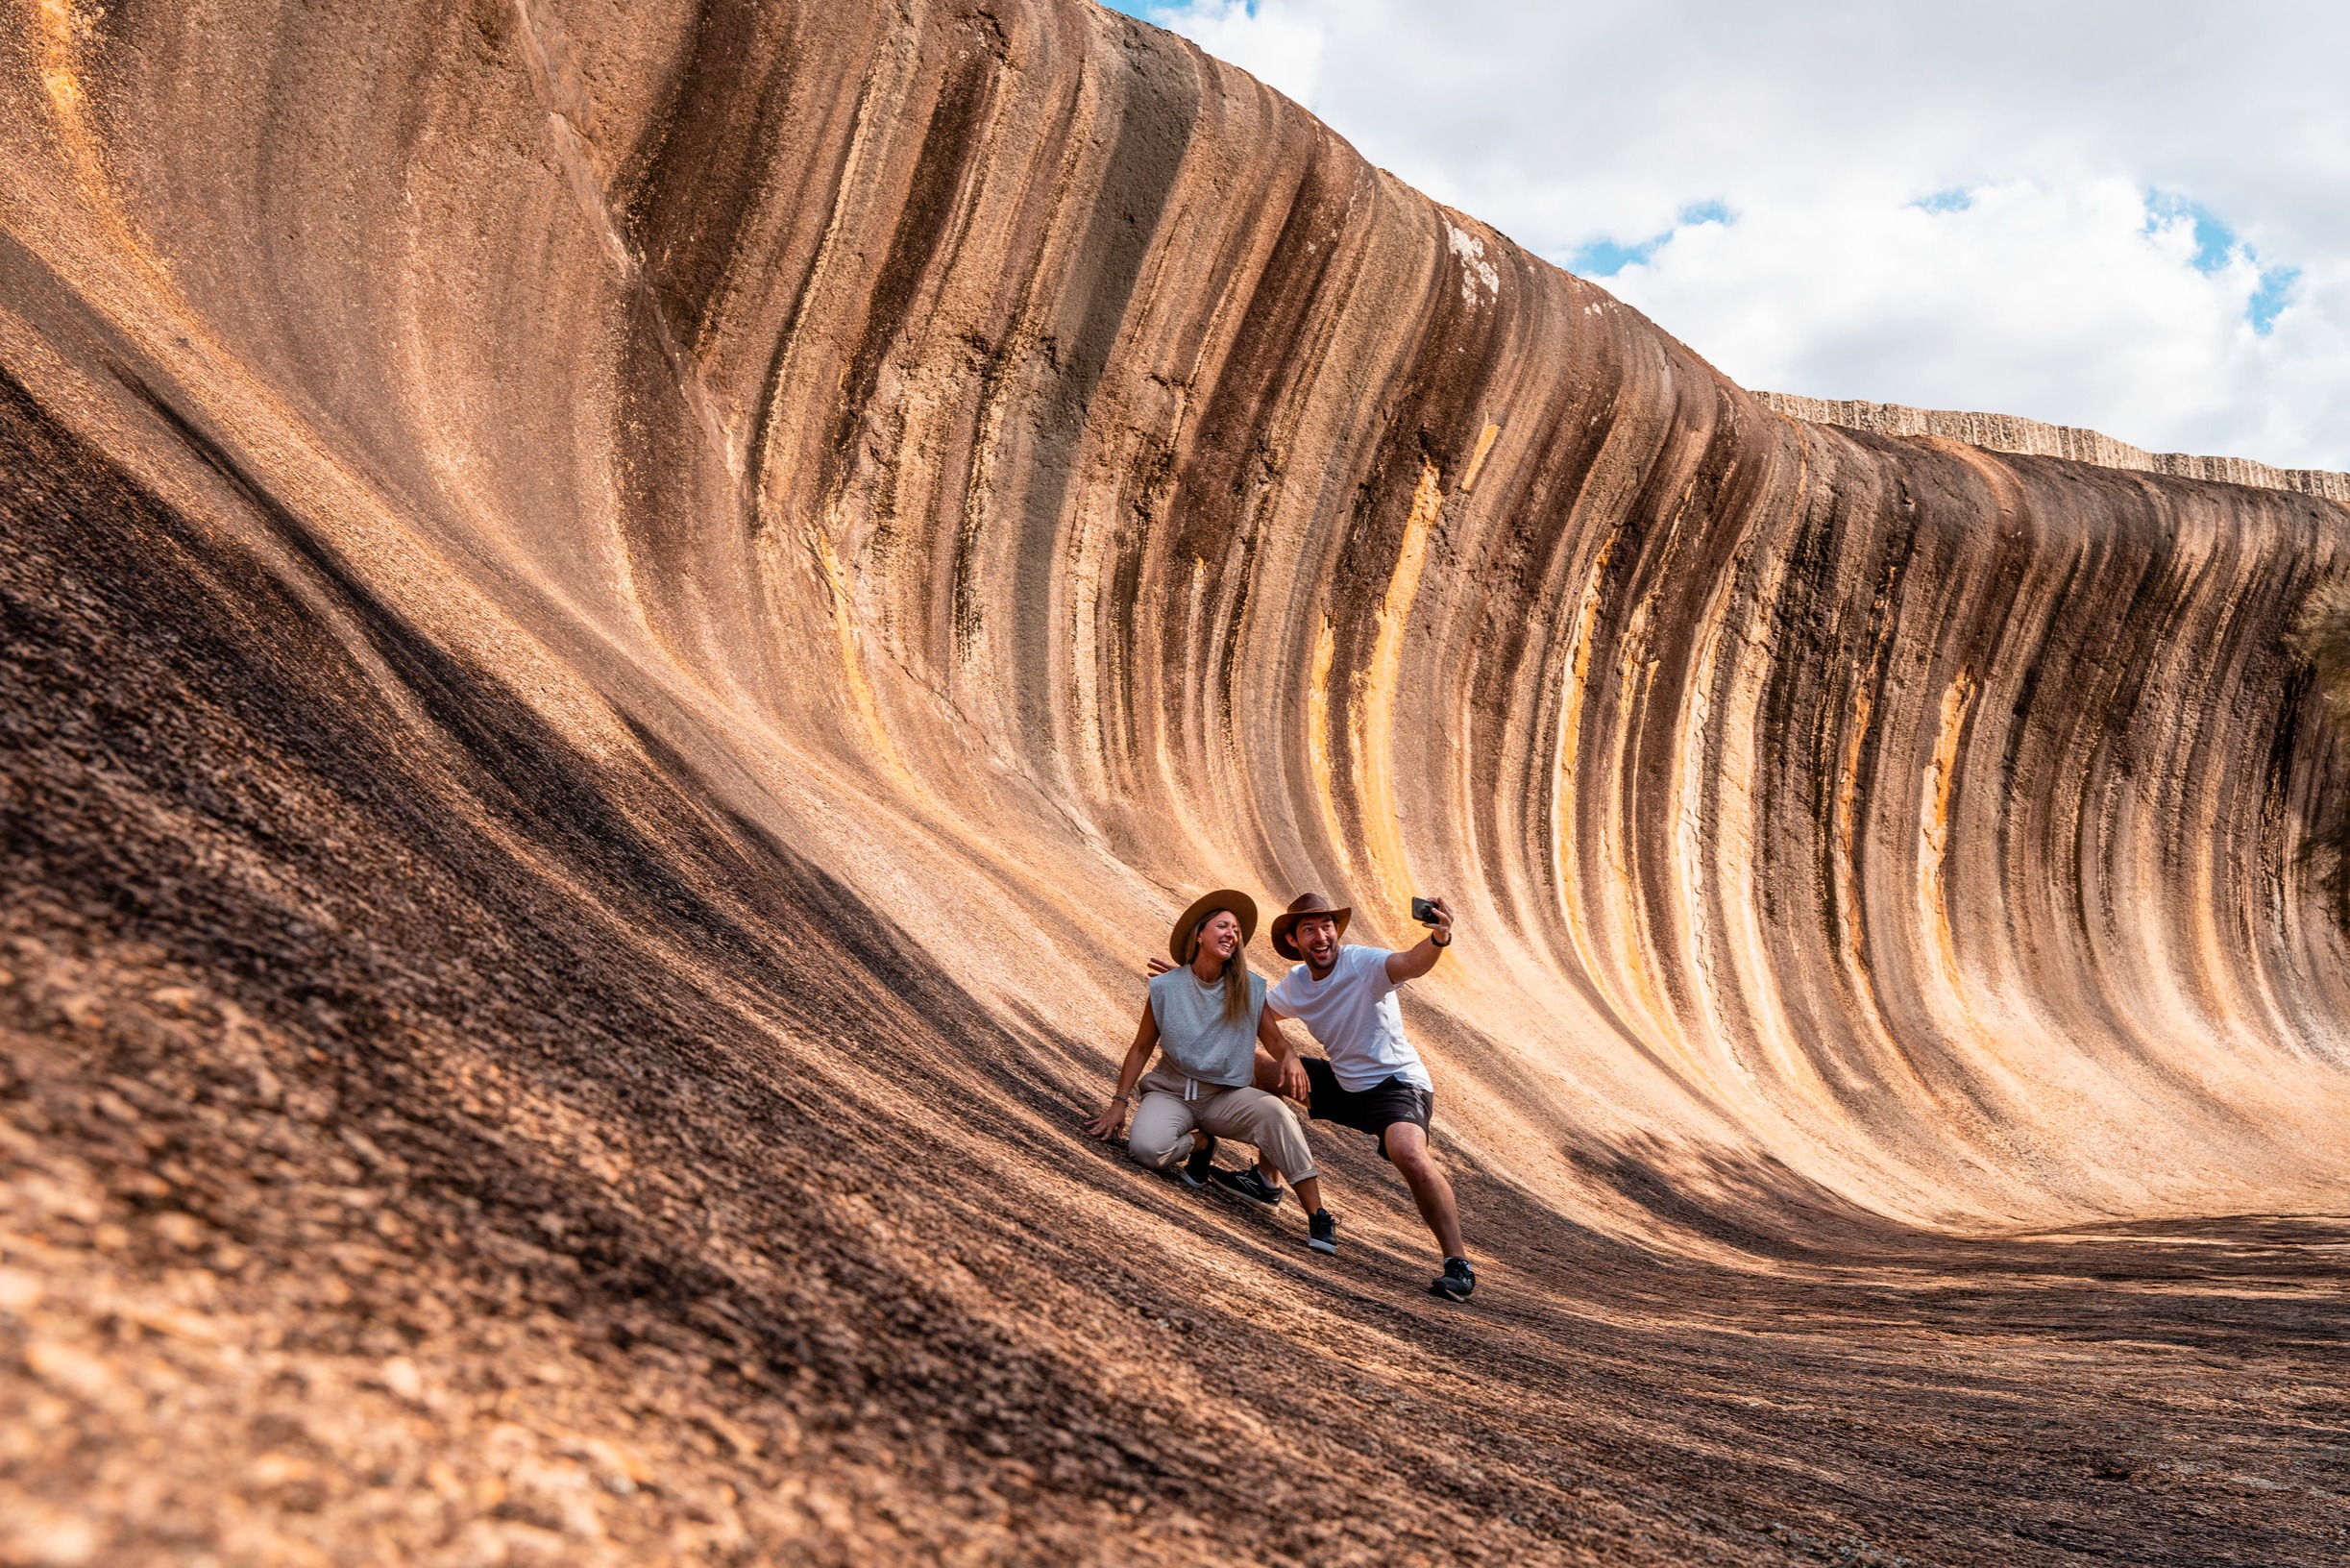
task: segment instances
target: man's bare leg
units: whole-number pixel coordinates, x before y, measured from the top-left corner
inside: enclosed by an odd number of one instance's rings
[[[1408,1186],[1420,1213],[1438,1241],[1446,1258],[1466,1257],[1455,1198],[1448,1180],[1432,1156],[1424,1130],[1410,1121],[1392,1123],[1384,1130],[1384,1143],[1388,1159]]]

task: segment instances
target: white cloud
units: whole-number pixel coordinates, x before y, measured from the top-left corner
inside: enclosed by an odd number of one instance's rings
[[[2082,0],[2059,8],[2002,0],[1963,8],[1826,0],[1676,0],[1633,8],[1554,4],[1553,0],[1190,0],[1141,9],[1300,99],[1378,162],[1561,263],[1594,275],[1745,384],[1795,392],[2000,411],[2099,429],[2137,445],[2350,469],[2350,105],[2336,65],[2350,49],[2350,8],[2322,4]]]
[[[1323,37],[1322,26],[1310,10],[1273,1],[1253,6],[1246,0],[1184,0],[1178,4],[1122,6],[1195,41],[1213,56],[1237,65],[1301,103],[1310,105],[1318,91]]]

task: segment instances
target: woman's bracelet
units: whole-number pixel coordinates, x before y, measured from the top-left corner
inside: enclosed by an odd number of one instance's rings
[[[1112,1096],[1113,1103],[1125,1102],[1131,1103],[1131,1094],[1125,1093],[1121,1093]]]
[[[1448,935],[1443,941],[1438,941],[1432,933],[1429,940],[1432,945],[1440,949],[1446,948],[1451,945],[1451,940]]]

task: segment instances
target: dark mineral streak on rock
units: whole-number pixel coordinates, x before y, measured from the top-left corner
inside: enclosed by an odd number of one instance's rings
[[[1750,395],[1621,303],[1402,185],[1279,95],[1164,33],[1077,0],[483,0],[442,6],[8,2],[0,41],[0,1560],[338,1562],[2339,1562],[2345,951],[2348,478],[2168,454],[2009,418]],[[1202,1204],[1078,1136],[1135,1021],[1140,961],[1194,890],[1345,895],[1361,942],[1408,943],[1413,892],[1456,902],[1459,950],[1405,996],[1485,1283],[1465,1311],[1424,1296],[1432,1248],[1393,1176],[1359,1139],[1315,1131],[1346,1248],[1310,1262],[1295,1216]]]

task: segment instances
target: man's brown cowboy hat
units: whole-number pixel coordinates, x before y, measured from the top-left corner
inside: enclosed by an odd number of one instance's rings
[[[1351,906],[1334,907],[1319,893],[1308,893],[1300,895],[1289,904],[1285,911],[1274,918],[1269,932],[1272,944],[1279,954],[1294,961],[1303,961],[1304,955],[1292,941],[1291,935],[1297,922],[1308,915],[1329,915],[1334,919],[1337,936],[1342,938],[1351,919]]]
[[[1169,949],[1171,959],[1179,966],[1190,963],[1195,955],[1187,950],[1196,928],[1210,915],[1219,910],[1232,912],[1240,924],[1242,947],[1252,939],[1259,919],[1257,904],[1247,894],[1226,889],[1211,892],[1194,900],[1174,924],[1170,937]]]

